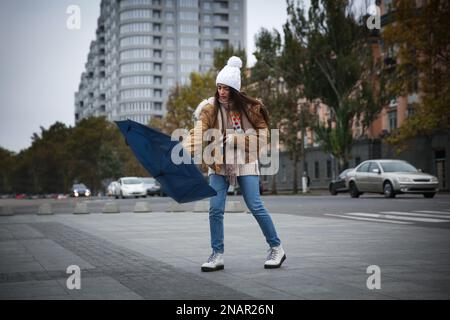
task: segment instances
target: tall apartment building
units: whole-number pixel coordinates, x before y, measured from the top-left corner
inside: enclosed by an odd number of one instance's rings
[[[171,88],[178,84],[186,84],[192,71],[207,72],[213,65],[213,49],[229,44],[235,47],[246,48],[246,0],[102,0],[95,40],[91,42],[90,49],[78,90],[75,94],[75,122],[90,116],[105,116],[109,121],[130,119],[146,124],[153,117],[162,117],[165,112],[165,105]]]

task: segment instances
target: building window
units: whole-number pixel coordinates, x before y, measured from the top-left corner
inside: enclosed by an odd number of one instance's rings
[[[192,71],[198,72],[198,64],[187,63],[185,64],[181,64],[180,68],[182,73],[189,73],[194,72]]]
[[[327,160],[327,178],[331,178],[332,172],[332,164],[331,160]]]
[[[154,84],[159,85],[162,83],[162,77],[160,76],[154,76]]]
[[[170,20],[168,21],[174,20],[174,13],[172,12],[166,12],[165,15],[165,20]]]
[[[142,75],[138,76],[132,76],[122,77],[120,81],[121,86],[136,85],[150,85],[154,82],[151,81],[153,80],[152,76],[145,75]]]
[[[162,96],[162,90],[160,89],[154,89],[154,97],[159,98],[163,97]]]
[[[218,48],[222,49],[225,48],[228,44],[228,40],[214,40],[214,48]]]
[[[175,44],[175,40],[172,38],[168,38],[166,41],[166,45],[169,47],[173,47]]]
[[[168,64],[167,67],[167,71],[168,73],[172,73],[175,72],[175,68],[174,65],[170,64]]]
[[[180,7],[193,8],[197,8],[198,6],[198,0],[178,0],[178,4]]]
[[[198,47],[199,43],[199,42],[198,38],[186,37],[182,37],[181,39],[180,37],[180,44],[181,46],[192,47]]]
[[[167,51],[166,58],[169,60],[174,60],[175,58],[175,52],[171,51],[169,51],[168,53]]]
[[[161,11],[159,10],[153,10],[153,15],[152,13],[153,18],[157,19],[161,18]]]
[[[132,59],[136,59],[149,58],[153,55],[150,53],[152,53],[151,49],[133,49],[131,50],[126,50],[121,52],[120,54],[120,58],[121,60]]]
[[[180,53],[180,57],[181,59],[192,60],[197,60],[199,57],[199,55],[198,51],[183,50],[182,49]]]
[[[389,130],[395,130],[393,129],[397,128],[397,110],[395,110],[393,111],[388,113],[389,126]]]
[[[160,111],[161,109],[162,111],[162,103],[160,102],[155,102],[154,105],[154,110]]]
[[[221,10],[225,9],[228,9],[228,2],[226,1],[215,1],[214,4],[214,9],[220,9],[218,10],[223,9]]]
[[[122,90],[120,93],[120,98],[123,99],[143,98],[148,98],[152,97],[151,90],[152,89],[125,89],[127,90]],[[139,108],[140,106],[138,105],[137,107]]]
[[[199,30],[198,25],[196,24],[191,24],[181,23],[179,26],[179,31],[184,33],[188,33],[197,34]]]
[[[414,108],[412,104],[408,104],[406,112],[406,116],[407,118],[411,117],[414,113]]]
[[[207,61],[211,61],[213,60],[213,56],[212,53],[208,53],[208,52],[206,53],[202,53],[202,58]]]
[[[136,72],[152,71],[152,63],[147,62],[143,62],[141,63],[133,63],[125,64],[121,65],[120,69],[121,73]]]
[[[319,174],[319,163],[320,162],[316,161],[314,163],[314,173],[315,179],[319,179],[320,175]]]
[[[153,51],[153,57],[156,58],[162,58],[162,50],[159,50],[157,49]]]
[[[167,86],[171,87],[175,85],[175,79],[173,78],[168,78],[167,81]]]
[[[174,33],[174,26],[172,25],[167,25],[166,28],[166,32],[169,33]]]
[[[154,71],[161,71],[162,69],[162,64],[160,63],[154,63]]]
[[[209,2],[204,2],[203,5],[203,9],[210,10],[211,8],[211,3]]]
[[[180,11],[178,15],[180,20],[194,21],[198,21],[199,17],[198,18],[198,13],[196,12]]]
[[[153,44],[156,45],[161,45],[161,38],[162,37],[156,36],[154,37],[153,38]]]
[[[128,46],[143,45],[147,45],[151,44],[152,38],[149,36],[133,36],[129,37],[126,37],[121,39],[120,41],[120,45],[121,47]]]
[[[210,48],[212,47],[211,42],[210,40],[203,40],[203,48]]]
[[[214,21],[217,22],[228,22],[229,19],[228,14],[214,14]]]
[[[143,9],[139,9],[137,10],[129,10],[125,11],[120,14],[120,21],[122,21],[130,19],[142,19],[151,18],[152,14],[152,12],[151,10]]]
[[[123,34],[133,32],[150,32],[152,29],[152,27],[150,23],[131,23],[127,24],[120,26],[120,34]]]
[[[161,30],[161,24],[159,23],[153,23],[153,31],[156,32],[160,32]]]
[[[209,14],[204,14],[203,17],[203,21],[206,22],[211,22],[211,15]]]
[[[228,27],[214,27],[214,34],[217,35],[226,35],[230,32],[229,31]]]

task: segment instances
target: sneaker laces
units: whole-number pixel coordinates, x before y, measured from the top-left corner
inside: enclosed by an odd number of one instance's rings
[[[218,253],[214,252],[213,252],[208,259],[209,260],[206,262],[210,263],[208,262],[213,262],[217,259],[218,255]]]
[[[267,258],[267,260],[273,260],[277,259],[277,258],[279,254],[279,250],[274,248],[271,248],[268,250],[269,254]]]

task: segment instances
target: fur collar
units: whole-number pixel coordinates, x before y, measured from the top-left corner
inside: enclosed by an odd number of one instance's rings
[[[199,120],[200,114],[203,109],[206,105],[214,105],[214,97],[209,97],[211,98],[203,100],[200,104],[199,104],[194,112],[194,119],[195,121]]]

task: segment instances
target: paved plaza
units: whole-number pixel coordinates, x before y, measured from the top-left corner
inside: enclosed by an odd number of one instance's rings
[[[287,259],[281,269],[267,270],[263,268],[268,247],[254,218],[248,213],[225,213],[225,270],[211,273],[201,273],[200,266],[210,254],[208,212],[150,212],[144,213],[124,212],[115,214],[96,213],[84,214],[24,215],[0,216],[0,299],[163,299],[218,300],[281,299],[292,300],[317,299],[450,299],[450,238],[448,228],[431,228],[421,226],[341,219],[337,217],[319,217],[271,213],[287,254]],[[81,289],[68,289],[67,280],[71,275],[66,273],[68,266],[79,266],[81,273]],[[367,282],[372,273],[367,273],[367,268],[374,265],[380,268],[380,289],[368,289]]]

